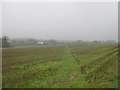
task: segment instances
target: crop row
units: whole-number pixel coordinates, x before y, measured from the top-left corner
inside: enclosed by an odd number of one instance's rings
[[[81,72],[84,73],[85,73],[96,65],[101,63],[102,62],[111,55],[115,53],[117,50],[118,49],[116,49],[112,51],[97,59],[89,63],[82,66],[81,67]]]
[[[91,72],[89,72],[86,76],[86,81],[87,79],[88,83],[92,83],[95,82],[93,83],[98,82],[99,83],[103,80],[107,82],[111,82],[115,80],[116,78],[117,80],[117,73],[116,72],[118,71],[115,70],[117,67],[117,58],[118,57],[114,56],[112,57],[103,63],[97,68],[95,69]],[[109,71],[114,70],[112,72]]]
[[[8,87],[6,85],[13,87],[17,87],[24,86],[24,85],[28,86],[31,79],[33,81],[37,79],[37,80],[41,80],[47,77],[48,77],[54,73],[60,68],[58,67],[56,67],[52,68],[54,67],[50,67],[46,69],[39,69],[27,71],[22,73],[17,73],[19,74],[14,75],[11,77],[3,78],[3,87]],[[12,86],[13,85],[15,86]]]

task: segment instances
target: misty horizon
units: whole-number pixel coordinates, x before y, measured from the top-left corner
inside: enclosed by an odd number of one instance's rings
[[[118,41],[118,25],[117,18],[118,20],[117,13],[117,4],[115,3],[108,3],[104,2],[100,3],[90,2],[92,3],[70,2],[58,2],[60,3],[53,2],[49,3],[51,2],[42,3],[44,2],[34,3],[30,3],[26,2],[18,3],[12,2],[14,3],[3,3],[3,8],[2,6],[3,14],[3,35],[5,35],[11,38],[30,38],[48,40],[52,39],[57,40],[73,40],[71,41],[80,40],[87,41],[102,40],[100,41],[113,40]]]
[[[68,41],[72,42],[77,41],[90,42],[98,41],[103,42],[109,41],[113,41],[117,42],[117,41],[112,39],[110,40],[95,40],[97,39],[93,40],[81,40],[83,39],[70,40],[63,39],[63,40],[58,39],[54,39],[50,38],[52,39],[48,39],[36,38],[26,37],[16,38],[12,38],[8,36],[7,37],[11,40],[31,40],[32,39],[40,41],[45,41],[49,40],[62,41]],[[2,37],[4,37],[3,35]]]

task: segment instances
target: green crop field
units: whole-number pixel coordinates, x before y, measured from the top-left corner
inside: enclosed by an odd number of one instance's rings
[[[28,47],[8,48],[2,49],[2,80],[2,84],[3,88],[117,88],[118,86],[118,48],[117,44],[87,44],[89,45],[71,46],[61,46],[41,47]]]

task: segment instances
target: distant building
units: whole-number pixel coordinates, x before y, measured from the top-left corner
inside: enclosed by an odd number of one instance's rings
[[[44,42],[37,42],[38,45],[44,45]]]

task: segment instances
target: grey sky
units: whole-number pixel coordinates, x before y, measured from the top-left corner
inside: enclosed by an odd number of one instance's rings
[[[92,2],[45,2],[47,3],[39,2],[40,3],[34,2],[30,2],[32,3],[26,2],[20,2],[18,3],[13,2],[9,3],[3,3],[3,9],[2,7],[3,17],[3,35],[6,35],[12,38],[20,38],[24,37],[42,39],[47,39],[66,40],[113,40],[117,40],[118,38],[118,24],[117,3],[110,3],[100,2],[98,3]]]

